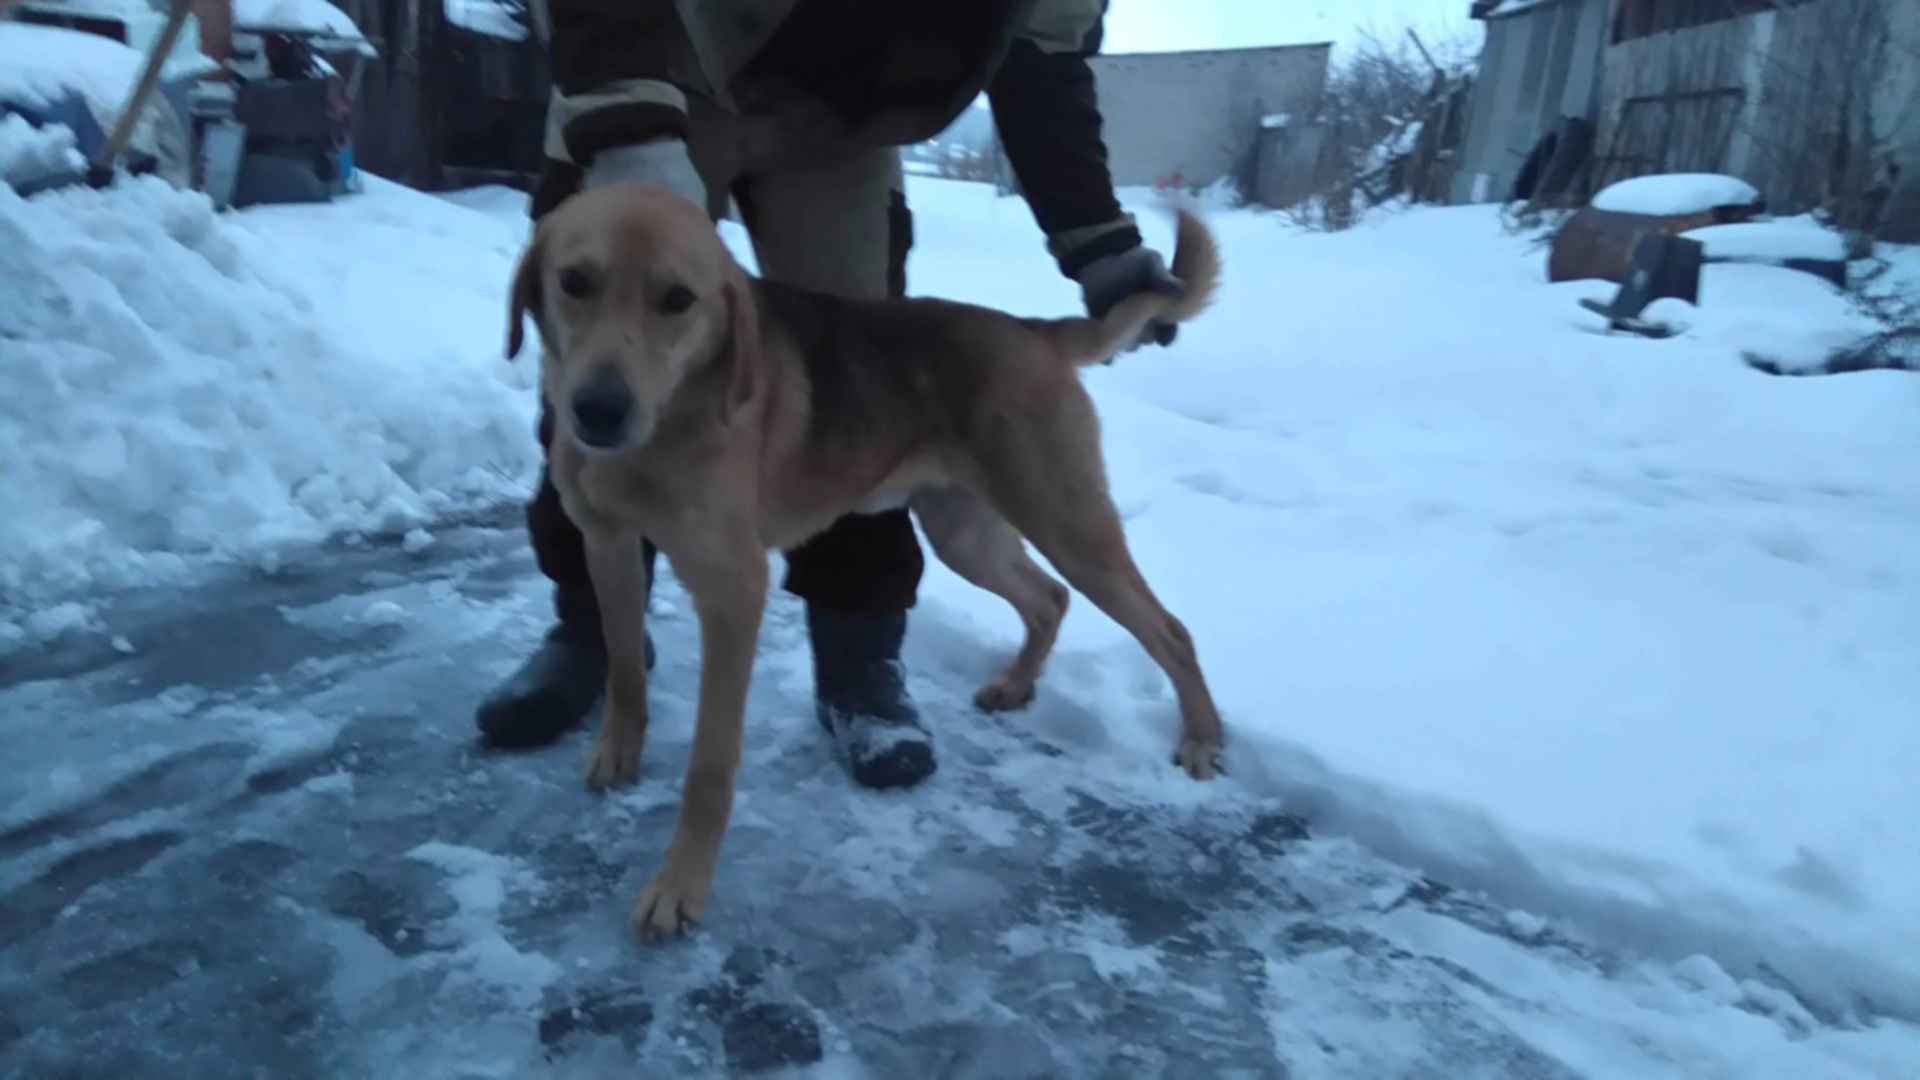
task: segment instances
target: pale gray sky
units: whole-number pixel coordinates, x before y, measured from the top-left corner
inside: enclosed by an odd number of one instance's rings
[[[1336,43],[1336,56],[1366,28],[1383,37],[1403,38],[1406,27],[1413,26],[1432,46],[1449,38],[1476,50],[1481,38],[1480,26],[1468,18],[1469,0],[1112,0],[1106,20],[1105,52],[1113,53],[1259,46],[1331,40]]]

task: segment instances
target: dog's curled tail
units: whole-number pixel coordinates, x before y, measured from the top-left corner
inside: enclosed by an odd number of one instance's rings
[[[1151,320],[1162,319],[1178,324],[1199,316],[1213,301],[1221,275],[1221,259],[1214,236],[1202,219],[1183,207],[1177,211],[1176,245],[1170,271],[1182,286],[1175,291],[1143,291],[1119,303],[1101,319],[1082,318],[1057,320],[1049,324],[1057,346],[1076,364],[1103,363],[1132,343]]]

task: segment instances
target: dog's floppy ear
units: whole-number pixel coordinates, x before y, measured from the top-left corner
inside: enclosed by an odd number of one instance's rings
[[[526,249],[518,263],[511,290],[506,356],[511,361],[520,351],[524,339],[523,326],[525,316],[531,311],[538,331],[542,314],[542,280],[541,276],[542,246],[537,237]]]
[[[745,273],[735,273],[723,288],[729,311],[730,326],[723,361],[730,365],[728,387],[721,408],[722,424],[731,424],[734,414],[749,402],[758,388],[763,360],[763,348],[756,299]]]

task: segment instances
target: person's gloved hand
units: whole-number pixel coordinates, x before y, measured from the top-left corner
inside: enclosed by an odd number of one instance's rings
[[[611,183],[628,182],[648,183],[666,187],[704,209],[708,206],[706,187],[692,163],[685,142],[680,138],[662,137],[641,143],[608,147],[595,153],[583,179],[583,188],[588,190]]]
[[[1177,297],[1184,291],[1184,284],[1170,272],[1162,256],[1150,248],[1139,246],[1126,251],[1098,258],[1080,269],[1073,277],[1081,286],[1083,300],[1090,316],[1097,320],[1122,301],[1142,291],[1153,291]],[[1127,352],[1151,342],[1166,346],[1174,342],[1178,327],[1174,323],[1156,320],[1148,323],[1137,340],[1127,346]]]

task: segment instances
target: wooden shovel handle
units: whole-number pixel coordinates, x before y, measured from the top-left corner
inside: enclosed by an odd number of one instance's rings
[[[93,163],[97,170],[110,171],[129,141],[133,127],[157,83],[167,57],[172,51],[190,11],[191,0],[171,0],[167,21],[159,38],[150,50],[140,77],[118,117],[108,140],[101,148]]]

